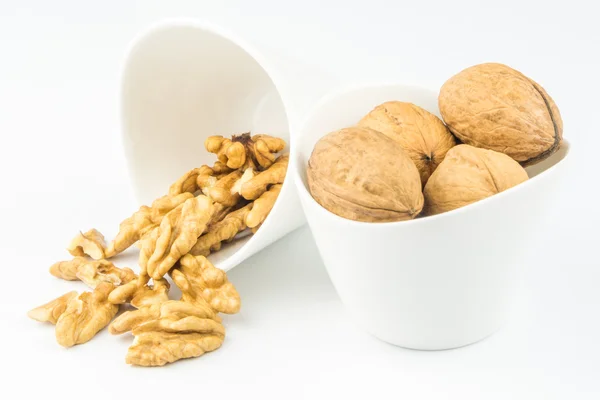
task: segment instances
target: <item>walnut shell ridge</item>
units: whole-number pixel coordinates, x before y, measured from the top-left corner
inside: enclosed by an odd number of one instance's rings
[[[563,125],[559,110],[554,101],[541,86],[518,71],[502,64],[486,63],[467,68],[449,79],[441,88],[438,101],[441,114],[450,131],[463,143],[504,153],[525,166],[537,163],[557,151],[562,141]]]
[[[353,220],[367,222],[386,222],[406,220],[416,217],[422,209],[424,201],[419,173],[415,165],[399,144],[381,133],[367,128],[353,127],[329,133],[319,140],[315,146],[308,163],[307,175],[309,189],[314,199],[322,206],[336,215]]]
[[[426,110],[411,103],[396,101],[389,101],[377,106],[368,114],[362,118],[358,125],[364,127],[373,129],[382,133],[399,143],[416,165],[421,177],[422,186],[424,186],[432,173],[443,160],[448,150],[457,144],[455,138],[439,118]]]

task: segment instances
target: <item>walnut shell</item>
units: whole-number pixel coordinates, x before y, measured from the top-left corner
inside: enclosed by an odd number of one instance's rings
[[[410,158],[398,143],[379,132],[367,128],[353,127],[329,133],[318,141],[314,148],[309,161],[307,171],[309,190],[316,201],[331,212],[345,218],[365,222],[386,222],[413,219],[422,209],[424,200],[418,170]]]
[[[448,80],[442,87],[439,94],[439,107],[443,118],[452,133],[458,137],[463,143],[504,153],[524,165],[534,164],[548,157],[558,149],[562,140],[563,125],[559,110],[553,100],[540,85],[521,73],[505,65],[494,63],[488,63],[467,68]]]
[[[447,154],[445,158],[430,178],[424,190],[425,202],[424,215],[433,215],[459,208],[478,201],[508,189],[529,179],[527,173],[521,165],[505,154],[462,144],[454,147]]]
[[[376,107],[359,122],[359,126],[370,128],[380,132],[399,143],[416,165],[421,177],[422,186],[424,186],[432,173],[444,158],[448,150],[456,145],[456,140],[441,120],[433,114],[411,103],[395,101],[389,101]]]

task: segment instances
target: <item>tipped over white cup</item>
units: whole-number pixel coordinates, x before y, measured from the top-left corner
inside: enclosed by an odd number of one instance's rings
[[[142,33],[133,43],[126,59],[122,77],[122,140],[134,194],[139,204],[149,204],[155,199],[167,193],[170,185],[187,171],[205,164],[212,165],[217,157],[204,149],[204,140],[211,135],[229,136],[250,131],[254,134],[267,134],[283,138],[289,145],[283,152],[290,151],[290,122],[281,91],[261,54],[219,28],[194,20],[164,21]],[[234,241],[209,257],[216,266],[224,270],[229,270],[247,258],[303,224],[304,220],[294,186],[290,179],[286,179],[274,207],[256,234]]]
[[[292,171],[306,217],[329,275],[340,298],[355,321],[367,331],[382,340],[402,347],[425,350],[451,349],[474,343],[490,335],[500,328],[509,314],[523,258],[529,259],[531,238],[546,235],[551,238],[551,232],[541,232],[535,227],[542,225],[547,211],[555,206],[553,192],[561,188],[561,180],[568,164],[569,143],[564,142],[560,150],[548,159],[527,169],[531,179],[513,188],[468,206],[438,215],[407,221],[384,223],[371,223],[348,220],[331,213],[316,202],[309,192],[306,175],[307,164],[316,142],[327,133],[354,125],[375,106],[390,100],[411,102],[439,116],[437,93],[423,88],[399,85],[381,85],[352,89],[329,96],[314,108],[297,134],[295,155],[292,160]]]

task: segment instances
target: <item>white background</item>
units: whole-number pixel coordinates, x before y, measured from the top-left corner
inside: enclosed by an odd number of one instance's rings
[[[598,149],[600,145],[598,86],[600,35],[593,1],[473,1],[406,2],[394,1],[194,1],[157,2],[1,1],[0,6],[0,170],[2,180],[0,246],[5,281],[0,292],[1,385],[4,398],[19,398],[31,394],[64,398],[127,397],[155,395],[212,398],[331,398],[360,397],[455,399],[584,399],[600,397],[600,310]],[[306,227],[298,230],[229,273],[245,302],[241,314],[225,318],[228,336],[221,350],[209,355],[158,369],[133,368],[123,362],[131,336],[111,337],[105,330],[87,344],[66,350],[56,344],[52,328],[27,319],[25,311],[79,285],[54,279],[46,270],[54,261],[69,258],[64,248],[76,231],[94,226],[112,237],[119,221],[137,208],[130,193],[119,137],[118,94],[121,64],[130,40],[145,27],[166,17],[197,17],[219,24],[264,52],[286,52],[335,75],[340,81],[330,87],[370,81],[400,81],[439,87],[449,76],[470,65],[490,60],[509,64],[542,83],[559,105],[576,160],[569,185],[564,188],[559,208],[549,217],[554,221],[552,232],[539,232],[547,238],[547,248],[528,269],[525,295],[517,314],[501,332],[475,345],[446,352],[417,352],[387,345],[356,329],[337,298]]]

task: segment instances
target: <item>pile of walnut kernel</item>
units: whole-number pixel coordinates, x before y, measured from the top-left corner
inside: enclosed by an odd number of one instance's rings
[[[218,160],[212,167],[205,165],[187,172],[171,185],[167,194],[147,206],[143,206],[120,224],[119,231],[114,240],[107,245],[102,234],[94,229],[76,235],[67,249],[74,259],[54,263],[49,272],[60,279],[84,281],[94,291],[79,293],[72,291],[30,311],[27,315],[35,320],[55,324],[56,341],[62,346],[69,347],[87,342],[106,326],[111,334],[133,333],[134,340],[126,355],[126,363],[143,366],[159,366],[185,358],[196,357],[220,347],[225,337],[225,331],[218,313],[235,314],[241,309],[240,296],[223,271],[213,266],[206,256],[219,250],[223,242],[230,242],[247,229],[254,234],[270,212],[280,192],[287,170],[289,154],[277,155],[285,149],[285,140],[271,136],[246,133],[230,139],[213,135],[205,141],[206,150],[217,155]],[[139,274],[128,268],[119,268],[108,260],[137,243],[139,248]],[[171,300],[168,296],[170,284],[165,275],[169,276],[182,293],[180,300]],[[124,312],[113,320],[123,304],[129,304],[136,309]]]
[[[563,124],[558,108],[546,91],[537,83],[516,70],[502,64],[488,63],[469,67],[449,79],[441,88],[438,99],[442,119],[411,103],[391,101],[378,105],[353,126],[329,133],[316,143],[308,163],[307,180],[312,197],[322,206],[338,216],[362,222],[391,222],[444,213],[473,203],[513,187],[527,180],[529,176],[523,167],[542,161],[557,151],[562,143]]]

